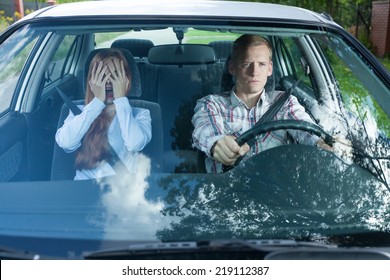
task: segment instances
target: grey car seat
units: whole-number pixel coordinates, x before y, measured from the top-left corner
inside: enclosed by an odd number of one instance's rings
[[[132,53],[134,57],[140,74],[142,89],[142,93],[143,99],[155,102],[158,100],[157,93],[157,83],[158,67],[149,63],[148,58],[149,51],[154,45],[152,41],[144,39],[127,38],[125,39],[119,39],[114,41],[111,45],[112,48],[119,48],[128,50]]]

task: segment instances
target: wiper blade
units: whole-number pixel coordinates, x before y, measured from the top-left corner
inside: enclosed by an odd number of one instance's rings
[[[183,242],[158,242],[140,243],[132,244],[123,248],[93,252],[84,256],[85,259],[149,259],[153,260],[164,259],[217,259],[221,260],[226,259],[234,260],[243,259],[262,259],[269,260],[276,259],[287,260],[291,259],[298,260],[308,260],[312,259],[325,260],[388,260],[390,259],[390,248],[345,248],[334,245],[320,244],[313,242],[308,242],[289,240],[211,240],[213,241]]]
[[[27,251],[13,249],[5,247],[0,247],[0,259],[5,260],[36,260],[41,259],[41,256],[39,254],[35,254]]]
[[[276,250],[288,249],[301,247],[310,248],[321,248],[323,249],[338,248],[334,245],[326,245],[310,242],[306,242],[290,240],[247,240],[234,239],[230,240],[193,241],[187,242],[154,242],[130,244],[129,246],[113,249],[97,251],[85,255],[84,259],[95,259],[116,258],[127,257],[125,258],[164,255],[202,254],[206,255],[209,253],[223,252],[227,253],[232,252],[257,252],[262,256]]]

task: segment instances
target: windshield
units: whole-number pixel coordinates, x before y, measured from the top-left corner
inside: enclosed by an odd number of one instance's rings
[[[389,233],[390,191],[389,183],[390,135],[390,84],[382,78],[367,54],[359,52],[354,43],[334,30],[320,31],[314,27],[303,28],[241,24],[236,26],[221,22],[203,24],[186,22],[136,23],[99,22],[95,25],[92,21],[85,25],[30,24],[16,31],[0,45],[0,65],[6,65],[0,77],[1,115],[11,111],[21,118],[6,118],[9,126],[3,126],[0,166],[0,188],[1,236],[18,240],[10,243],[17,246],[22,238],[77,240],[90,250],[104,241],[174,241],[232,239],[290,239],[342,245],[359,244],[358,235],[373,233]],[[234,41],[244,34],[260,36],[270,43],[272,54],[269,67],[262,98],[251,107],[242,100],[242,79],[252,66],[257,67],[255,56],[250,56],[248,61],[241,62],[243,55],[231,56]],[[117,76],[122,66],[107,63],[105,75],[113,86],[104,88],[102,93],[112,96],[114,106],[110,107],[95,95],[90,105],[85,97],[91,84],[90,53],[113,48],[131,53],[130,61],[125,55],[131,74],[126,85],[130,88],[127,96],[118,96]],[[88,141],[101,137],[89,128],[104,108],[116,108],[108,123],[104,138],[120,157],[112,163],[112,154],[88,166],[88,159],[102,144],[96,141],[88,147]],[[249,147],[238,161],[227,168],[218,161],[216,143],[227,134],[236,139],[256,127],[243,144]],[[63,94],[83,112],[93,106],[103,106],[95,116],[74,113],[59,92]],[[262,117],[284,91],[286,100],[264,123]],[[83,118],[76,126],[66,126],[79,116]],[[211,134],[211,126],[220,126],[220,134]],[[123,173],[113,166],[119,162],[124,162]],[[368,238],[367,243],[382,246]],[[74,127],[78,137],[69,133]],[[132,129],[124,130],[126,123]]]

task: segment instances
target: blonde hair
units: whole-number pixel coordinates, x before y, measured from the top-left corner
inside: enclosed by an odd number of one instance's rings
[[[263,45],[267,46],[267,47],[269,51],[269,58],[271,62],[272,60],[272,47],[269,41],[263,37],[262,37],[258,35],[248,34],[244,34],[235,40],[232,49],[231,61],[234,63],[238,62],[240,56],[246,52],[248,48],[256,46]]]

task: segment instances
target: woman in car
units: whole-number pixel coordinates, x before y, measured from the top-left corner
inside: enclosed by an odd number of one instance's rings
[[[119,164],[123,163],[127,170],[131,172],[135,167],[137,159],[137,152],[141,151],[151,139],[151,119],[149,110],[131,107],[126,96],[131,87],[131,75],[130,68],[122,52],[117,49],[104,49],[96,54],[91,61],[88,72],[85,99],[85,105],[80,107],[82,111],[78,116],[70,112],[63,125],[56,133],[56,140],[59,146],[63,148],[65,152],[77,151],[75,163],[76,171],[75,180],[97,178],[116,174],[118,170],[113,163],[115,158]]]

